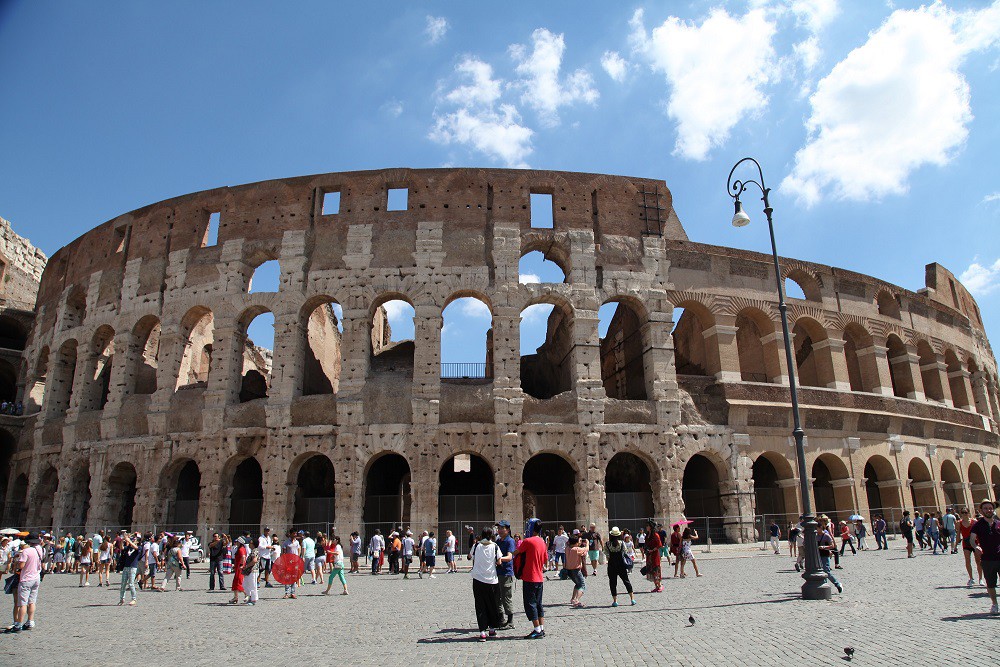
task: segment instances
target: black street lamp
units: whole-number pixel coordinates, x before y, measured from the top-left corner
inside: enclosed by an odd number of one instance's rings
[[[743,211],[740,196],[752,183],[761,190],[765,213],[768,223],[777,288],[789,383],[794,426],[793,435],[795,443],[804,528],[805,570],[803,574],[802,598],[811,600],[830,599],[833,591],[827,580],[827,576],[820,564],[817,536],[818,525],[813,514],[810,500],[804,450],[804,432],[801,426],[798,404],[796,377],[796,367],[788,325],[782,278],[776,246],[772,218],[772,209],[769,203],[769,188],[765,187],[761,166],[753,157],[745,157],[736,163],[730,173],[727,182],[727,193],[734,199],[735,211],[732,221],[733,227],[742,227],[750,224],[750,217]],[[757,167],[759,180],[733,180],[734,171],[745,162],[750,162]]]

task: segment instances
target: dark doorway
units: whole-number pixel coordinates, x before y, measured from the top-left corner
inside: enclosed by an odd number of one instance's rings
[[[557,454],[543,453],[534,456],[527,462],[523,471],[523,519],[538,517],[545,524],[553,528],[562,523],[570,532],[577,521],[575,488],[576,482],[576,472],[566,460]]]
[[[411,476],[408,462],[400,454],[386,454],[372,462],[366,475],[364,512],[363,519],[365,536],[371,536],[378,527],[385,536],[394,527],[405,527],[409,524],[411,500],[410,482]]]
[[[654,516],[654,506],[650,470],[645,461],[634,454],[624,452],[615,455],[608,464],[606,471],[605,489],[606,493],[606,503],[610,526],[617,526],[621,529],[629,529],[634,533],[642,528],[647,519]]]
[[[200,470],[196,462],[189,459],[178,473],[174,499],[171,509],[169,521],[174,530],[197,530],[201,480]]]
[[[483,527],[492,524],[495,519],[494,504],[494,478],[493,473],[486,461],[480,457],[472,454],[460,454],[448,460],[440,471],[439,478],[439,519],[438,530],[439,540],[444,537],[446,530],[451,530],[457,538],[459,544],[463,544],[464,525],[472,525],[477,535]]]
[[[714,463],[704,455],[696,454],[690,459],[685,467],[682,484],[682,496],[684,504],[684,512],[687,519],[691,521],[703,540],[709,537],[715,542],[726,542],[719,484],[719,473]]]
[[[230,535],[238,535],[247,530],[254,534],[260,528],[263,500],[262,471],[259,463],[253,456],[241,462],[236,468],[233,474],[230,506],[229,529]]]
[[[114,530],[130,530],[132,526],[137,482],[137,476],[135,468],[131,464],[122,462],[115,466],[109,478],[108,489],[110,519]]]
[[[770,525],[770,521],[777,519],[782,524],[786,517],[784,490],[778,486],[779,475],[773,463],[765,456],[761,454],[753,464],[752,475],[754,486],[756,508],[755,514],[763,517],[762,526]]]
[[[321,531],[328,532],[335,519],[334,490],[335,476],[333,465],[328,457],[321,455],[315,455],[308,459],[300,468],[297,477],[293,523],[296,528],[307,528],[312,532]]]

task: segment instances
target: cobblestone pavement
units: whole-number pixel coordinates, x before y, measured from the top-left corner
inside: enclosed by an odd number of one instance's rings
[[[705,577],[666,580],[664,594],[651,594],[648,582],[636,582],[638,605],[612,608],[605,574],[588,578],[585,609],[569,609],[571,582],[553,581],[545,585],[547,638],[523,642],[529,623],[518,613],[515,631],[502,632],[499,640],[478,644],[469,574],[439,575],[435,580],[352,574],[349,597],[320,595],[321,586],[303,585],[299,600],[281,600],[281,588],[262,589],[263,598],[256,607],[227,606],[228,593],[208,593],[205,568],[194,570],[188,591],[160,593],[141,592],[137,607],[116,607],[118,589],[77,588],[75,579],[65,575],[47,577],[41,589],[37,628],[28,634],[0,635],[0,665],[26,664],[47,658],[70,659],[76,654],[106,664],[176,664],[205,664],[239,656],[256,661],[267,653],[278,664],[328,661],[346,664],[409,664],[598,665],[769,665],[799,662],[820,665],[844,665],[843,646],[856,647],[854,665],[910,665],[919,657],[968,665],[997,666],[999,619],[987,616],[989,601],[984,588],[969,589],[961,555],[906,557],[897,540],[887,553],[871,551],[843,558],[844,570],[838,572],[846,590],[830,602],[805,602],[795,597],[801,582],[787,557],[756,549],[715,547],[713,554],[697,554]],[[687,627],[689,613],[697,619],[695,627]],[[520,609],[519,583],[514,606]]]

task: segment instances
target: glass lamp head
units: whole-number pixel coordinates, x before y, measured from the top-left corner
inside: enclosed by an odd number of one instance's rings
[[[737,228],[747,226],[751,220],[749,216],[743,211],[740,199],[735,199],[735,212],[732,221],[732,225]]]

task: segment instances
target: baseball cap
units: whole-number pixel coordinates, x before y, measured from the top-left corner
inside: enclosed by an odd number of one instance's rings
[[[503,527],[510,528],[511,524],[506,520],[500,520],[497,524],[498,526]]]

